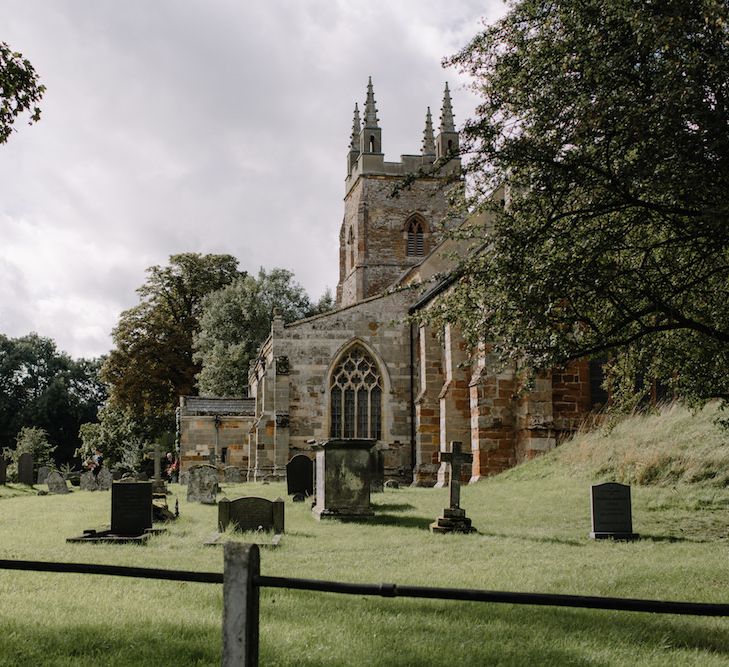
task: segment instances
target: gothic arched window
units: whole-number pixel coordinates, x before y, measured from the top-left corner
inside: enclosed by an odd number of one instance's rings
[[[381,439],[382,389],[382,381],[375,362],[362,346],[354,345],[341,359],[332,373],[330,385],[331,407],[331,424],[330,435],[334,438],[368,438]]]
[[[406,252],[407,256],[423,256],[425,253],[425,224],[420,218],[414,217],[407,225],[407,241]]]

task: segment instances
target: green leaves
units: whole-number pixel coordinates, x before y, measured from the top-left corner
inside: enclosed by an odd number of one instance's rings
[[[6,43],[0,41],[0,144],[5,143],[13,130],[13,125],[17,117],[27,111],[31,112],[29,123],[37,122],[40,118],[41,111],[38,105],[45,91],[45,86],[39,84],[37,75],[31,63],[19,53],[13,52]]]

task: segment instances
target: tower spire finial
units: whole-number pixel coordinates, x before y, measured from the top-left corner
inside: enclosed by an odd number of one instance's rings
[[[350,149],[355,150],[359,150],[359,137],[361,130],[361,123],[359,111],[357,102],[355,104],[352,131],[350,145]]]
[[[440,120],[440,132],[455,132],[454,120],[448,83],[446,81],[443,99],[443,103]]]
[[[424,133],[423,132],[422,155],[425,156],[434,156],[436,152],[435,142],[433,130],[431,111],[428,105],[427,110]]]
[[[375,102],[372,81],[371,75],[368,80],[367,95],[365,105],[365,117],[364,121],[365,127],[372,128],[378,128],[377,110],[375,104]]]

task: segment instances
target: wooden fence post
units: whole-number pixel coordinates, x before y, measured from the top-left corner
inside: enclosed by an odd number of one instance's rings
[[[260,571],[260,560],[258,545],[229,542],[224,545],[223,637],[222,667],[257,667],[259,648],[259,588],[254,582]]]

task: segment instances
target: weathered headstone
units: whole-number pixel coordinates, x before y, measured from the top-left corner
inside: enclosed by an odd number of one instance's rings
[[[589,536],[594,539],[605,539],[609,538],[621,540],[631,540],[639,538],[638,534],[633,533],[630,490],[630,486],[617,483],[610,482],[591,486],[591,506],[592,528]]]
[[[226,483],[241,483],[243,480],[242,474],[240,468],[233,466],[226,466],[224,469],[224,479]]]
[[[396,480],[389,480],[384,483],[384,488],[391,489],[398,489],[399,487],[399,482]]]
[[[18,470],[18,482],[22,484],[33,485],[34,478],[33,471],[33,458],[32,454],[25,452],[20,455],[17,466]]]
[[[471,452],[461,452],[461,442],[453,441],[451,445],[451,452],[440,452],[440,462],[446,462],[450,464],[451,470],[449,486],[449,507],[444,509],[442,516],[437,518],[435,522],[430,525],[431,532],[440,533],[446,533],[455,532],[468,533],[474,530],[470,519],[466,517],[465,511],[460,506],[460,487],[461,467],[471,462],[473,458]]]
[[[80,489],[86,491],[96,491],[98,488],[96,478],[92,471],[84,471],[80,477]]]
[[[152,482],[125,482],[121,481],[113,483],[111,491],[111,533],[117,535],[139,535],[152,527]]]
[[[112,485],[113,478],[112,474],[106,466],[102,466],[97,475],[96,479],[98,490],[106,491],[110,489]]]
[[[52,469],[48,466],[40,466],[37,473],[37,484],[45,484],[48,476]]]
[[[384,466],[384,452],[381,450],[373,449],[371,453],[370,464],[370,486],[371,492],[376,493],[383,492],[384,488],[385,467]]]
[[[371,439],[365,440],[348,440],[332,439],[311,447],[316,453],[316,502],[312,510],[317,519],[330,518],[367,518],[374,515],[370,505],[370,453],[376,441]]]
[[[7,478],[7,469],[5,460],[0,456],[0,484],[6,484]]]
[[[218,474],[217,470],[214,466],[204,465],[190,467],[188,474],[187,499],[190,502],[199,502],[205,504],[215,504],[218,491]]]
[[[46,477],[46,483],[48,487],[48,492],[51,494],[65,494],[70,493],[66,480],[58,471],[51,470]]]
[[[287,463],[286,468],[287,494],[292,495],[302,494],[312,496],[314,491],[313,475],[314,467],[314,462],[308,456],[301,454],[297,454]]]
[[[243,531],[250,531],[261,530],[268,531],[272,530],[277,534],[284,533],[284,501],[280,497],[273,501],[258,497],[243,497],[231,501],[226,498],[221,499],[218,505],[218,522],[220,531],[224,531],[228,525],[233,524],[236,530]]]

